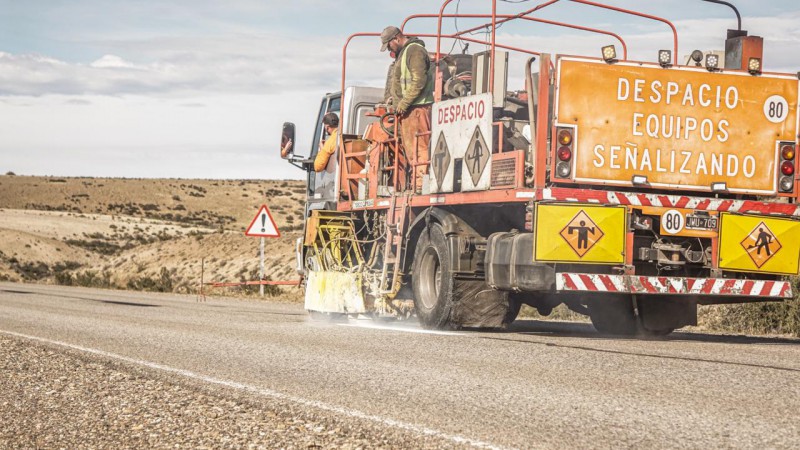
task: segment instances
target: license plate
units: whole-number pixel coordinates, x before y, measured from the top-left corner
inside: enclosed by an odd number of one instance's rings
[[[687,215],[686,218],[686,229],[703,230],[713,230],[717,229],[718,223],[718,217],[714,216],[709,216]]]

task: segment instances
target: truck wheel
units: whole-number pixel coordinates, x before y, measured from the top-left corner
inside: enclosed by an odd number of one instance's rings
[[[504,329],[515,320],[520,311],[521,303],[515,300],[508,292],[492,289],[484,280],[468,279],[455,279],[453,283],[453,301],[451,309],[451,321],[454,326],[459,328],[482,329]]]
[[[451,329],[455,325],[451,322],[453,282],[453,278],[450,265],[450,257],[445,235],[440,225],[432,224],[422,231],[414,253],[412,281],[415,308],[421,325],[426,328],[443,329]]]
[[[676,329],[689,325],[697,325],[697,299],[689,296],[671,297],[638,296],[638,305],[641,327],[648,334],[654,336],[666,336]]]
[[[519,314],[521,309],[522,303],[519,301],[509,296],[508,302],[509,308],[504,319],[504,325],[509,325],[515,321]]]
[[[605,296],[594,299],[587,305],[590,319],[595,329],[599,332],[605,334],[632,336],[637,334],[639,330],[639,326],[637,318],[634,313],[632,301],[629,296]]]
[[[655,337],[669,335],[677,328],[691,323],[681,317],[694,312],[696,320],[696,305],[671,302],[644,297],[638,298],[639,312],[639,318],[635,315],[631,296],[607,296],[609,297],[598,298],[588,305],[589,315],[593,325],[599,333],[629,336]]]

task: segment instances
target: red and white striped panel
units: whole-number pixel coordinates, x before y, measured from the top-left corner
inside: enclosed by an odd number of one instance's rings
[[[792,298],[793,294],[791,283],[786,281],[740,280],[727,279],[701,278],[657,277],[620,275],[559,273],[556,279],[556,289],[562,291],[611,292],[641,294],[738,296],[780,298]]]
[[[563,188],[542,189],[540,200],[577,202],[600,204],[664,207],[683,209],[761,214],[765,215],[800,216],[800,208],[797,204],[779,203],[769,203],[744,200],[734,200],[714,199],[673,195],[666,195],[635,193],[615,192],[596,190],[587,190]]]

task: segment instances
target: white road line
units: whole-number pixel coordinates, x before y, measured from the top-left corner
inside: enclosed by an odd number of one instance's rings
[[[85,347],[68,343],[4,330],[0,330],[0,334],[16,337],[62,347],[133,364],[179,375],[184,377],[260,395],[346,416],[369,421],[383,425],[419,434],[439,438],[463,445],[469,445],[477,448],[496,449],[503,449],[493,444],[457,435],[453,435],[433,429],[412,424],[389,418],[368,414],[360,411],[281,393],[273,390],[241,383],[211,377],[186,370],[175,368],[160,364],[128,357],[100,350]]]
[[[349,323],[345,324],[343,323],[337,325],[342,326],[371,329],[402,332],[424,334],[442,335],[457,336],[464,336],[464,333],[441,331],[420,329],[416,328],[395,327],[391,326],[384,326],[367,323],[362,324],[356,323],[351,324]]]

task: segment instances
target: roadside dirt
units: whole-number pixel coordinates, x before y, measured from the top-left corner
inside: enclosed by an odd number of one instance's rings
[[[258,278],[258,239],[243,236],[244,231],[261,204],[267,203],[283,236],[266,241],[266,277],[275,280],[295,280],[293,247],[302,230],[302,207],[305,191],[304,182],[290,181],[62,178],[14,176],[0,176],[0,280],[84,285],[193,293],[199,291],[201,272],[206,283],[254,280]],[[301,298],[296,289],[267,289],[270,294],[296,299]],[[218,290],[219,294],[232,295],[249,293],[236,288]]]

